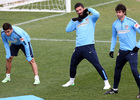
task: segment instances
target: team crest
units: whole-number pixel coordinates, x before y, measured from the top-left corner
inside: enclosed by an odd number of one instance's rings
[[[87,21],[90,19],[88,18],[84,19]]]
[[[17,40],[15,37],[14,40]]]
[[[125,29],[128,29],[129,28],[128,25],[125,25]]]

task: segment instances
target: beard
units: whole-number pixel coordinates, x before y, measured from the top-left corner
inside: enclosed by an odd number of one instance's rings
[[[88,13],[83,14],[85,13],[82,14],[81,16],[79,13],[78,17],[79,15],[79,18],[83,19],[88,16]]]

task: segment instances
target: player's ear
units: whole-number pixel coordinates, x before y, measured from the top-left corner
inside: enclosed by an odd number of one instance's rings
[[[13,31],[13,28],[10,30]]]
[[[126,15],[126,11],[124,11],[124,15]]]

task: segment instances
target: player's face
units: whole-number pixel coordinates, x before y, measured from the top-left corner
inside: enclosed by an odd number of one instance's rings
[[[8,30],[4,30],[4,31],[7,36],[10,36],[13,30],[14,29],[6,29]]]
[[[118,10],[120,11],[116,11],[117,17],[121,20],[123,20],[125,16],[125,11],[124,14],[122,10]]]
[[[78,15],[81,16],[83,15],[83,10],[84,12],[85,8],[83,8],[80,6],[75,9],[75,10]]]

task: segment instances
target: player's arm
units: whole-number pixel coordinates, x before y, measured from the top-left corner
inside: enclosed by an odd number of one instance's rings
[[[19,37],[19,39],[23,45],[25,49],[26,57],[26,58],[29,63],[32,59],[32,57],[30,55],[30,51],[27,39],[25,37],[23,34],[19,34],[18,39]]]
[[[93,21],[96,22],[100,15],[98,11],[92,8],[88,8],[88,10],[87,8],[88,12],[92,13],[92,17],[91,15]]]
[[[133,25],[133,28],[140,34],[140,25],[137,22]],[[136,45],[136,47],[133,49],[134,52],[135,50],[138,51],[140,47],[140,39]],[[136,49],[134,50],[134,49]]]
[[[112,29],[112,36],[110,49],[110,53],[109,54],[112,59],[113,57],[113,55],[115,47],[117,40],[117,32],[114,26],[114,24],[113,22]]]
[[[5,33],[1,33],[2,39],[6,52],[6,59],[8,59],[12,56],[11,55],[10,49],[8,41],[5,36]]]
[[[71,20],[67,26],[66,28],[66,32],[71,32],[75,30],[76,28],[76,22],[71,19]]]

